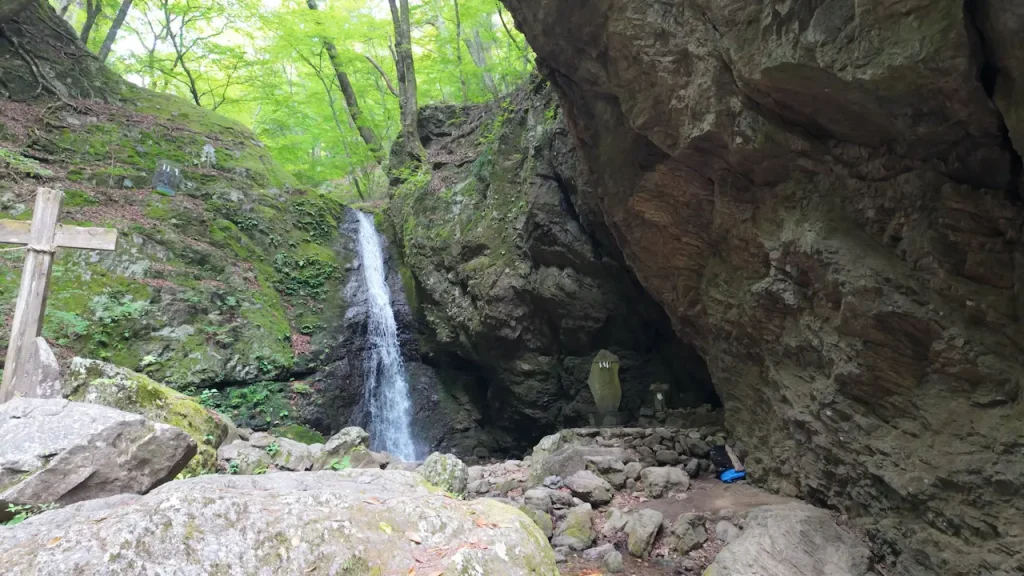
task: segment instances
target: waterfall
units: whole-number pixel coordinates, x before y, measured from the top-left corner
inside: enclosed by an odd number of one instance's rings
[[[397,327],[391,303],[382,248],[382,242],[371,217],[357,210],[359,222],[358,242],[367,299],[367,344],[364,363],[365,399],[368,406],[373,449],[387,452],[406,461],[415,461],[416,453],[410,432],[410,420],[411,404],[406,376],[398,340]]]

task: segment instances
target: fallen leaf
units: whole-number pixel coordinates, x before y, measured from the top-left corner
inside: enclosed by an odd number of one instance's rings
[[[406,532],[406,535],[409,540],[417,544],[421,544],[422,542],[421,538],[415,533],[411,532]]]
[[[412,567],[408,569],[407,576],[415,576],[416,572],[416,568]]]
[[[390,525],[385,522],[380,522],[379,525],[380,529],[386,533],[387,534],[391,534],[393,529]]]
[[[50,547],[54,546],[62,540],[62,537],[55,537],[49,541],[46,547]]]
[[[483,517],[478,517],[475,522],[478,527],[485,527],[489,524],[488,523]]]
[[[378,505],[382,504],[381,500],[375,497],[371,497],[363,501],[366,503],[377,505]]]
[[[442,570],[438,570],[428,574],[427,576],[443,576],[443,572]]]

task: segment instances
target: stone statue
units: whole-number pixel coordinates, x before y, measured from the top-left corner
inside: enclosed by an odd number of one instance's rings
[[[661,418],[665,413],[667,406],[667,397],[669,389],[669,385],[662,383],[651,384],[650,391],[655,416]]]
[[[606,350],[601,350],[592,361],[588,384],[598,410],[595,419],[595,425],[612,425],[619,420],[618,411],[622,396],[622,391],[619,379],[619,360],[617,356]]]

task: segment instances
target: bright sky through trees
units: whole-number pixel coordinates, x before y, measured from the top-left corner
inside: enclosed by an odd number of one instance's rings
[[[387,0],[50,0],[79,33],[88,27],[88,47],[99,55],[105,41],[114,40],[106,63],[130,80],[151,89],[173,93],[248,124],[271,150],[275,158],[307,185],[333,184],[374,194],[373,181],[379,181],[378,167],[393,140],[400,134],[398,84],[395,63],[395,32]],[[527,75],[533,64],[533,54],[499,0],[415,0],[410,2],[411,39],[419,105],[442,102],[456,103],[485,101],[512,88]],[[115,25],[119,11],[126,15],[119,29]],[[342,88],[345,79],[350,86],[347,94]]]

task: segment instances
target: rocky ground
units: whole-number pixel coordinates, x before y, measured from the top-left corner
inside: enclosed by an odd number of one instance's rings
[[[831,513],[739,483],[726,485],[715,478],[711,452],[730,443],[721,427],[566,429],[544,438],[525,458],[468,466],[454,455],[433,453],[422,463],[403,462],[368,449],[369,437],[364,430],[349,426],[323,443],[307,444],[236,426],[227,418],[142,375],[101,362],[76,359],[62,390],[67,399],[16,399],[0,406],[0,506],[0,563],[21,573],[66,574],[69,569],[98,574],[133,574],[139,565],[160,566],[182,573],[279,574],[377,574],[589,576],[596,574],[758,576],[818,575],[873,576],[870,552],[858,535],[838,525]],[[207,474],[212,457],[220,474]]]

